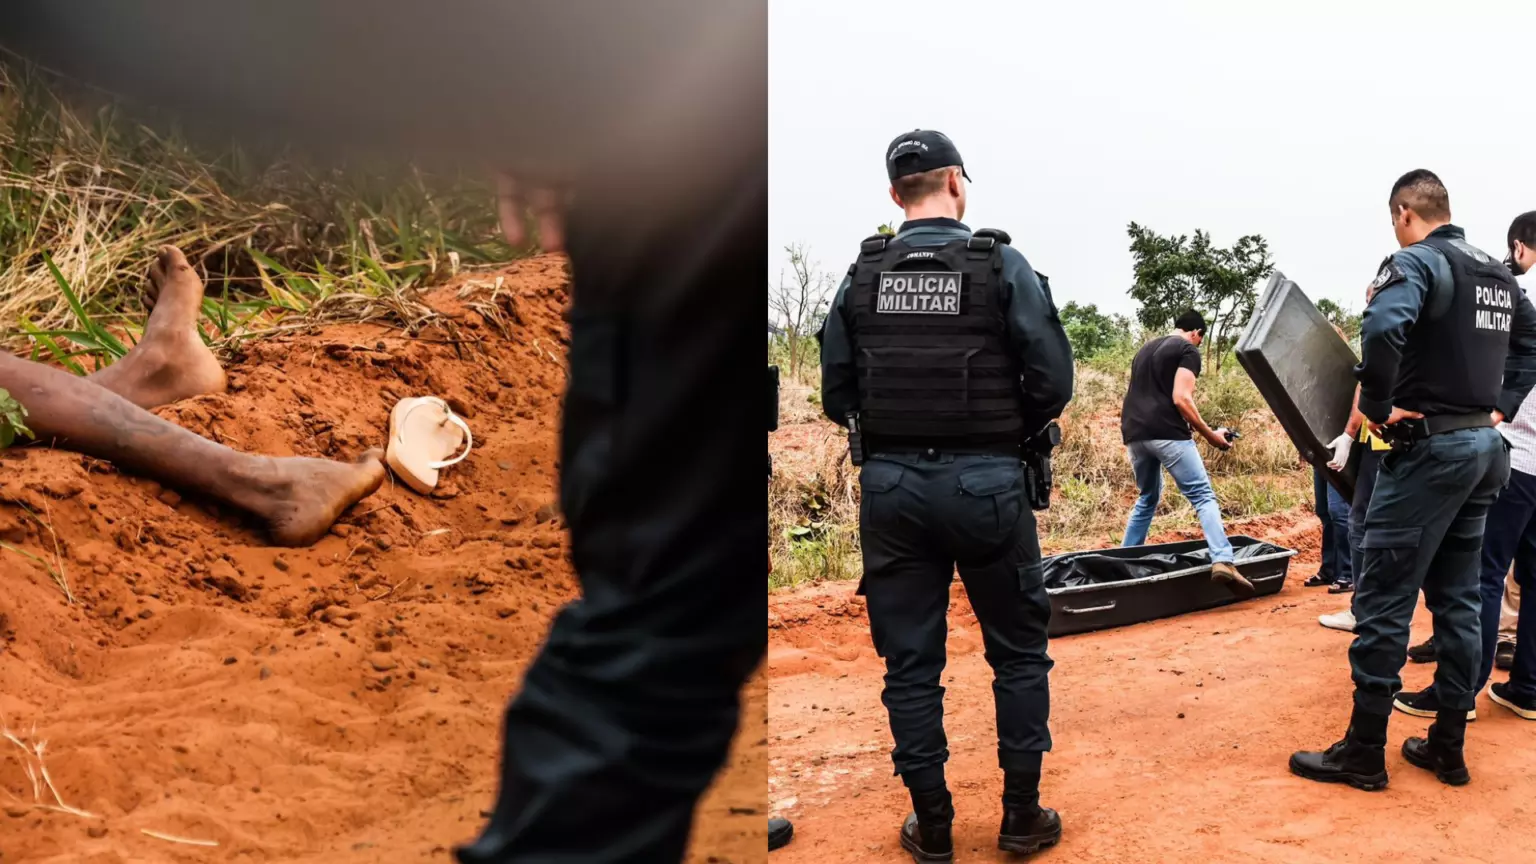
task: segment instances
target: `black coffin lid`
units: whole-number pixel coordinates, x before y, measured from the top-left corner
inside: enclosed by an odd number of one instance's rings
[[[1354,466],[1350,464],[1342,474],[1325,467],[1332,454],[1326,445],[1344,430],[1353,404],[1355,354],[1296,284],[1277,271],[1270,277],[1248,326],[1236,345],[1236,356],[1304,459],[1325,472],[1329,480],[1348,500],[1353,494]]]
[[[1226,587],[1212,582],[1208,565],[1180,569],[1138,579],[1046,589],[1053,609],[1048,634],[1055,637],[1134,624],[1232,604],[1239,601]],[[1238,553],[1237,569],[1254,584],[1257,596],[1273,595],[1282,589],[1294,551],[1241,535],[1228,538]],[[1180,558],[1206,550],[1204,539],[1182,542],[1069,553],[1048,558],[1046,570],[1052,572],[1051,562],[1074,556],[1093,555],[1107,558],[1138,559],[1168,556]],[[1259,555],[1245,555],[1243,549],[1268,545]]]

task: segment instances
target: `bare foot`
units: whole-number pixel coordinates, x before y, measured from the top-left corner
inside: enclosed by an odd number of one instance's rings
[[[268,460],[267,469],[271,472],[260,484],[265,492],[263,504],[253,509],[267,521],[272,540],[278,545],[292,547],[310,546],[324,536],[347,509],[379,488],[386,476],[382,450],[375,448],[364,453],[353,463],[307,458],[276,458]]]
[[[142,408],[149,409],[199,395],[224,392],[228,380],[217,359],[200,338],[198,324],[205,287],[180,250],[172,246],[163,246],[149,272],[146,304],[152,310],[141,341],[122,359],[89,377],[95,382]]]

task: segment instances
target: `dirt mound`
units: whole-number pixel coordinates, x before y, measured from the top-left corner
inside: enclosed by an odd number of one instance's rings
[[[556,505],[558,401],[564,382],[565,259],[543,256],[457,282],[426,300],[447,319],[414,339],[375,325],[358,325],[252,344],[230,371],[231,392],[163,408],[160,415],[231,447],[268,454],[347,458],[384,442],[389,408],[402,396],[444,396],[475,430],[475,454],[449,470],[430,499],[393,482],[357,506],[312,549],[276,550],[237,516],[74,454],[30,448],[0,455],[0,539],[62,566],[74,604],[41,564],[0,550],[0,713],[21,744],[47,740],[43,764],[63,801],[100,819],[32,807],[37,760],[0,738],[0,862],[108,862],[182,860],[382,862],[448,859],[448,848],[475,835],[494,797],[502,710],[558,607],[578,594]],[[731,768],[704,807],[692,860],[743,860],[764,848],[761,681],[749,688],[747,721]],[[218,843],[217,851],[146,836],[143,830]]]
[[[1130,627],[1051,640],[1053,750],[1044,760],[1043,803],[1060,811],[1066,829],[1060,846],[1039,856],[1040,861],[1106,862],[1335,862],[1376,860],[1483,861],[1492,849],[1530,848],[1522,818],[1536,789],[1536,752],[1530,748],[1528,724],[1479,696],[1479,718],[1468,730],[1468,754],[1474,784],[1454,790],[1403,761],[1397,750],[1408,735],[1423,735],[1430,721],[1393,715],[1388,748],[1389,789],[1373,795],[1290,776],[1286,761],[1294,749],[1323,749],[1342,735],[1350,714],[1349,635],[1318,627],[1316,616],[1345,609],[1348,599],[1299,586],[1317,565],[1318,532],[1315,516],[1300,510],[1229,528],[1299,549],[1284,590],[1274,596]],[[889,762],[890,735],[880,697],[884,667],[871,648],[863,605],[845,582],[770,597],[770,806],[795,820],[796,838],[774,862],[908,862],[895,834],[911,805]],[[992,678],[974,616],[959,591],[951,611],[944,699],[950,754],[946,777],[955,799],[957,857],[978,861],[1009,860],[995,849],[1002,781],[997,767]],[[1433,667],[1408,666],[1404,685],[1414,690],[1430,682]],[[1428,614],[1420,612],[1414,636],[1429,634]]]

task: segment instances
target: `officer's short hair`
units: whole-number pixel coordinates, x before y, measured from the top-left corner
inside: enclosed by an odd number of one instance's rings
[[[1522,243],[1529,248],[1536,249],[1536,210],[1519,215],[1510,225],[1507,238],[1507,247],[1512,250],[1517,241]]]
[[[913,204],[944,190],[947,184],[949,174],[957,166],[947,166],[928,171],[899,177],[892,181],[892,185],[903,204]]]
[[[1206,321],[1198,311],[1191,309],[1179,315],[1174,323],[1175,328],[1184,332],[1199,332],[1203,334],[1207,327]]]
[[[1389,204],[1395,215],[1400,205],[1406,207],[1426,221],[1448,221],[1451,217],[1448,193],[1445,186],[1437,175],[1425,169],[1416,169],[1405,174],[1397,180],[1392,189]]]

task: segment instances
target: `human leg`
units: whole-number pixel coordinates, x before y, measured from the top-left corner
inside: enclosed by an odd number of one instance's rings
[[[1332,571],[1335,576],[1334,584],[1336,588],[1353,590],[1354,574],[1351,558],[1351,545],[1349,541],[1349,526],[1351,505],[1337,489],[1329,485],[1326,491],[1329,509],[1328,518],[1332,526],[1331,534],[1335,539],[1331,552],[1333,562]]]
[[[720,410],[708,434],[699,434],[698,411],[760,383],[761,369],[739,352],[760,317],[747,292],[720,292],[719,287],[758,280],[765,266],[766,180],[761,153],[741,152],[742,176],[678,216],[635,223],[633,212],[601,200],[602,185],[583,200],[603,209],[573,213],[565,239],[575,275],[561,461],[561,498],[583,596],[560,612],[506,715],[500,791],[489,823],[476,841],[456,854],[470,864],[550,860],[555,854],[596,864],[633,861],[678,862],[684,854],[697,801],[725,761],[738,723],[740,688],[766,652],[766,599],[762,581],[761,414]]]
[[[223,392],[228,383],[225,374],[216,357],[203,342],[198,329],[205,286],[179,249],[172,246],[163,246],[149,272],[146,299],[150,314],[141,339],[127,354],[111,365],[89,376],[90,380],[142,408],[153,408],[201,394]]]
[[[138,474],[180,491],[200,494],[248,512],[264,522],[275,543],[287,546],[307,546],[320,538],[349,506],[376,490],[386,476],[379,451],[373,449],[351,464],[318,459],[264,457],[240,453],[157,417],[89,379],[0,353],[0,389],[6,389],[28,410],[27,424],[40,440],[55,439],[62,448],[103,459],[128,472]]]
[[[1157,507],[1160,502],[1162,486],[1162,466],[1156,455],[1147,447],[1148,442],[1134,442],[1126,446],[1139,496],[1130,515],[1122,545],[1128,547],[1144,545]]]
[[[1170,442],[1156,442],[1159,456],[1179,490],[1196,510],[1210,553],[1212,563],[1231,563],[1234,559],[1232,548],[1225,533],[1217,500],[1199,453],[1193,441],[1174,441]]]

